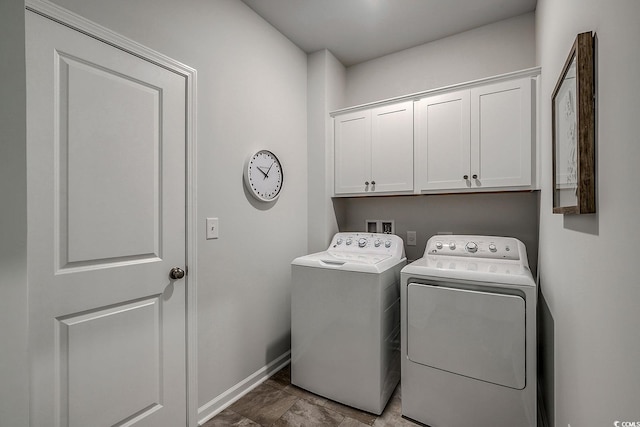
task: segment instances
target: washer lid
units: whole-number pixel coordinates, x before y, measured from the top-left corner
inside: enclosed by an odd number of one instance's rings
[[[388,269],[401,263],[406,263],[406,258],[399,259],[388,254],[380,254],[360,253],[356,254],[350,253],[325,251],[300,257],[293,260],[292,265],[329,269],[370,273],[379,273]]]

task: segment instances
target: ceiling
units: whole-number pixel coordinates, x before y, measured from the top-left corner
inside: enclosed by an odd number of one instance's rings
[[[327,47],[346,67],[352,65],[488,24],[535,10],[537,0],[241,0],[308,54]]]

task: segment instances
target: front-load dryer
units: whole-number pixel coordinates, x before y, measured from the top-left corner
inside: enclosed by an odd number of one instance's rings
[[[423,258],[408,265],[401,271],[401,353],[402,415],[432,427],[536,427],[536,307],[537,287],[529,268],[524,244],[515,238],[485,236],[443,235],[433,237],[428,241]]]
[[[399,346],[400,324],[399,289],[400,271],[406,264],[403,242],[397,235],[364,233],[336,233],[326,251],[297,258],[292,263],[291,328],[291,384],[346,405],[376,414],[382,412],[400,377],[400,360]]]

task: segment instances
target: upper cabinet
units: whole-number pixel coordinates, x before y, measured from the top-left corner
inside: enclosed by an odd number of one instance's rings
[[[534,134],[532,130],[532,81],[529,77],[485,85],[426,98],[416,102],[416,148],[415,152],[416,166],[416,187],[419,192],[428,192],[436,190],[455,190],[508,189],[513,186],[524,190],[532,185],[532,151]]]
[[[335,195],[381,194],[390,193],[404,194],[413,192],[413,151],[413,100],[400,103],[358,111],[335,117]]]
[[[366,109],[362,108],[334,112],[335,140],[335,196],[392,194],[528,190],[534,189],[536,184],[537,160],[535,109],[536,78],[540,69],[533,69],[448,88],[411,95]]]

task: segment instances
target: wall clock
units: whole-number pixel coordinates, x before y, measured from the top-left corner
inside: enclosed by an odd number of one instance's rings
[[[244,170],[244,182],[251,195],[262,202],[271,202],[277,199],[281,191],[283,183],[283,170],[280,162],[276,155],[267,150],[260,150],[250,156],[245,165]]]

